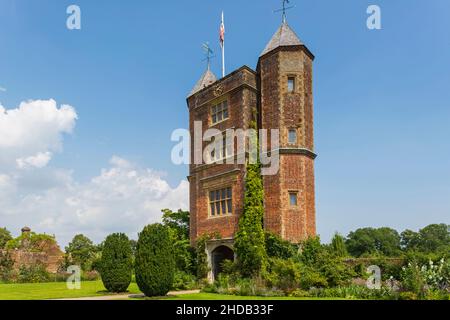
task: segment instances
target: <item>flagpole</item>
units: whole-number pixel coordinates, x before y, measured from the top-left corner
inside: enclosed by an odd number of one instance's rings
[[[222,76],[225,77],[225,41],[222,48]]]
[[[222,51],[222,76],[225,77],[225,36],[223,40]],[[222,10],[222,24],[224,27],[224,13]]]

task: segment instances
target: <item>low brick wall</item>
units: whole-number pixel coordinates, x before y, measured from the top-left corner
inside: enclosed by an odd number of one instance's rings
[[[63,260],[63,253],[60,251],[53,250],[49,253],[45,252],[32,252],[21,250],[11,250],[9,252],[14,263],[14,269],[17,270],[23,265],[27,266],[39,263],[44,265],[49,273],[57,273],[60,265]]]

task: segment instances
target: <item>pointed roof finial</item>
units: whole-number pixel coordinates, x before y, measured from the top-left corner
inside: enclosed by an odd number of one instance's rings
[[[292,6],[288,7],[285,5],[290,4],[290,0],[282,0],[282,8],[278,10],[273,11],[276,12],[282,12],[282,20],[283,24],[287,22],[287,18],[286,11],[295,7],[296,6]]]
[[[210,48],[209,43],[210,42],[207,42],[202,45],[204,50],[205,58],[203,61],[207,61],[207,70],[210,70],[210,65],[211,59],[215,57],[214,54],[213,50]]]
[[[190,92],[189,97],[200,91],[206,87],[217,81],[217,78],[211,70],[211,65],[210,67],[211,59],[215,57],[213,51],[210,47],[208,42],[207,42],[202,45],[204,52],[205,56],[206,57],[202,60],[207,62],[207,69],[199,80],[196,84],[192,91]]]

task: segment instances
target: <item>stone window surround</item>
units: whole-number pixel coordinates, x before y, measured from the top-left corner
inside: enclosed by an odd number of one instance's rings
[[[289,94],[293,94],[297,93],[297,88],[298,78],[297,74],[289,73],[287,74],[286,75],[286,92]],[[292,79],[293,81],[293,89],[291,92],[289,89],[289,83]]]
[[[211,104],[209,108],[209,127],[213,127],[230,119],[230,106],[228,96],[224,96],[217,100],[212,103]],[[213,116],[214,116],[213,112],[213,108],[223,104],[225,101],[227,106],[226,108],[227,112],[227,117],[219,121],[213,122]],[[222,113],[223,115],[223,111],[221,111]],[[215,113],[218,114],[220,113]]]
[[[289,206],[292,208],[297,208],[299,205],[298,197],[299,195],[299,191],[297,190],[289,190],[288,192],[288,196]],[[295,196],[295,200],[296,204],[292,204],[292,200],[291,196]]]
[[[289,145],[294,146],[298,144],[298,128],[294,127],[289,127],[291,128],[287,128],[287,141]],[[290,139],[290,134],[293,130],[295,133],[295,142],[291,142]]]
[[[233,205],[234,207],[233,198],[233,186],[228,184],[226,185],[221,187],[217,187],[211,188],[207,190],[208,210],[208,219],[216,219],[220,218],[229,217],[233,215]],[[220,203],[223,201],[227,202],[226,203],[226,209],[227,213],[223,214],[218,214],[212,215],[211,204],[214,203],[214,206],[217,202]],[[231,191],[231,197],[228,197],[228,194],[225,195],[227,196],[223,199],[211,201],[211,200],[210,196],[211,192],[223,191],[223,189],[227,193],[229,188]],[[231,200],[231,213],[228,212],[228,201]]]

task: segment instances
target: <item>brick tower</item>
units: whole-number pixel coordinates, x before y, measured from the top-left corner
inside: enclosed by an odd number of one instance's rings
[[[285,20],[270,41],[260,56],[257,69],[260,86],[260,126],[265,129],[280,129],[280,169],[277,175],[264,176],[265,206],[265,228],[287,240],[297,243],[305,238],[316,235],[315,215],[314,159],[313,118],[312,67],[314,56],[300,40]]]
[[[211,163],[199,163],[195,161],[195,154],[205,149],[209,142],[196,140],[196,130],[200,124],[202,136],[209,129],[217,130],[212,139],[223,139],[222,135],[229,129],[248,129],[252,120],[257,120],[260,129],[278,129],[280,134],[279,148],[280,160],[280,170],[274,175],[263,176],[265,199],[265,229],[279,235],[286,240],[296,243],[316,234],[315,217],[314,165],[313,116],[312,67],[314,57],[284,20],[264,50],[259,59],[256,71],[244,66],[218,80],[209,67],[197,83],[187,99],[189,111],[192,152],[189,179],[190,185],[191,239],[192,245],[203,235],[218,234],[217,239],[210,240],[207,244],[206,249],[211,270],[209,277],[212,281],[219,272],[222,259],[234,259],[233,245],[243,207],[246,168],[245,164],[223,164],[218,162],[237,157],[236,146],[229,146],[225,141],[223,149],[210,155]],[[258,110],[258,118],[254,119],[254,110]]]

